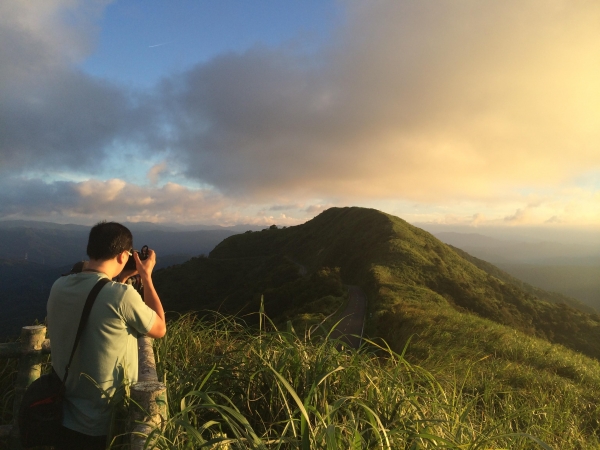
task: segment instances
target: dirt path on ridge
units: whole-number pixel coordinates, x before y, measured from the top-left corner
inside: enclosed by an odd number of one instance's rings
[[[361,289],[357,286],[348,286],[349,290],[349,298],[348,303],[345,309],[340,315],[342,320],[331,335],[333,338],[340,339],[348,343],[350,347],[357,349],[361,344],[364,325],[366,317],[366,308],[367,300],[365,295]]]
[[[338,319],[341,318],[341,321],[331,335],[332,338],[339,339],[347,344],[354,349],[358,349],[362,343],[362,339],[366,317],[366,312],[367,300],[363,291],[357,286],[349,285],[349,299],[345,309],[342,313],[338,315]],[[289,258],[287,258],[298,267],[300,276],[307,276],[307,271],[306,266]]]

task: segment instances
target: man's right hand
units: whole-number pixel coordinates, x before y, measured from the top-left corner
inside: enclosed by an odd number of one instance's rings
[[[137,270],[143,281],[150,279],[154,267],[156,263],[156,253],[152,249],[148,249],[148,257],[144,260],[140,260],[138,252],[133,252],[133,256],[135,260]]]
[[[142,261],[137,253],[134,253],[136,267],[142,279],[144,288],[143,291],[143,300],[148,306],[156,312],[156,317],[152,327],[147,334],[149,336],[153,338],[160,338],[164,336],[166,332],[166,324],[164,312],[162,304],[154,287],[151,276],[152,271],[156,263],[156,255],[154,251],[148,248],[148,258]]]

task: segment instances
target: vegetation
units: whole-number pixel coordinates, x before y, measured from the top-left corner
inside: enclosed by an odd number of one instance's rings
[[[536,336],[600,359],[600,315],[588,313],[564,303],[550,303],[557,300],[556,295],[524,286],[502,277],[499,270],[491,265],[474,265],[475,260],[444,244],[430,234],[398,218],[375,210],[360,208],[331,208],[305,224],[283,229],[274,228],[232,236],[226,239],[211,252],[208,258],[199,259],[156,273],[156,286],[168,310],[183,311],[213,309],[229,313],[257,310],[260,297],[264,293],[265,304],[276,320],[285,315],[292,304],[296,315],[311,302],[319,301],[319,295],[328,295],[325,291],[304,296],[313,284],[310,278],[322,268],[339,268],[340,281],[361,286],[369,298],[369,311],[374,317],[386,313],[402,317],[402,308],[393,307],[408,298],[417,302],[436,297],[458,312],[472,314],[506,325],[531,336]],[[374,336],[387,338],[388,329],[382,329],[372,322],[368,328]],[[306,268],[308,277],[300,276],[297,269],[299,263]],[[396,296],[383,295],[392,286]],[[330,294],[339,299],[339,290]]]
[[[383,448],[392,449],[501,449],[585,449],[600,448],[597,433],[600,365],[595,361],[554,345],[518,334],[512,339],[503,339],[505,352],[518,354],[520,362],[511,369],[490,355],[474,360],[455,350],[446,359],[429,359],[430,371],[410,361],[413,344],[402,354],[395,353],[382,341],[370,341],[358,351],[340,348],[340,343],[307,332],[279,331],[261,314],[261,329],[248,328],[242,321],[220,316],[205,316],[203,320],[187,315],[171,323],[168,335],[157,343],[158,369],[168,386],[170,418],[163,433],[154,436],[160,448],[218,448],[217,444],[229,444],[231,449],[261,448],[302,449],[314,448],[343,449]],[[539,373],[530,368],[536,365],[568,364],[574,370],[582,370],[577,381],[543,370]],[[449,346],[439,345],[448,338],[431,332],[431,350],[439,357]],[[491,340],[502,337],[508,328],[487,321]],[[517,380],[520,386],[511,388],[497,381],[505,375]],[[550,362],[535,361],[545,352]],[[462,370],[458,370],[457,357],[463,362]]]
[[[296,325],[319,323],[340,308],[347,298],[346,290],[342,283],[339,268],[322,267],[309,275],[304,275],[305,267],[281,255],[221,259],[198,257],[181,266],[175,266],[158,272],[156,277],[165,309],[172,311],[193,311],[202,308],[216,310],[225,313],[241,315],[258,311],[262,298],[272,318],[280,324],[290,320]],[[246,319],[251,323],[254,319],[250,316]]]
[[[597,361],[536,338],[526,336],[490,321],[448,310],[435,316],[424,315],[416,305],[407,315],[421,331],[401,353],[394,352],[381,340],[369,341],[359,350],[347,349],[314,328],[298,333],[291,326],[281,332],[262,314],[257,315],[258,327],[249,327],[239,319],[209,314],[200,319],[195,315],[185,315],[169,323],[169,332],[155,347],[159,377],[167,383],[170,415],[163,431],[156,430],[152,437],[162,449],[213,448],[227,444],[229,449],[383,448],[388,449],[599,449],[600,365]],[[9,419],[11,406],[4,402],[3,417]],[[13,392],[5,390],[5,399],[9,400]],[[440,322],[451,325],[442,332]],[[446,333],[453,328],[452,340]],[[470,351],[475,343],[479,351]],[[379,318],[381,324],[390,318]]]
[[[490,263],[475,257],[458,248],[449,245],[453,250],[463,258],[489,274],[503,281],[514,285],[526,292],[542,300],[552,303],[564,303],[576,309],[593,314],[597,312],[592,306],[576,299],[560,293],[546,291],[538,287],[533,286],[509,274]],[[573,277],[575,274],[570,266],[565,266],[563,271],[555,271],[551,277]],[[598,284],[598,270],[593,276],[594,284]],[[580,278],[578,281],[582,287],[590,287],[585,285]],[[536,286],[543,286],[543,283],[535,282]],[[591,278],[588,273],[588,279],[587,277],[588,284]],[[530,267],[541,268],[538,266],[532,266]],[[581,267],[576,267],[576,269],[581,269]]]

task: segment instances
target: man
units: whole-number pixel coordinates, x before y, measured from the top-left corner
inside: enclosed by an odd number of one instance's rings
[[[152,282],[151,274],[156,262],[155,251],[149,250],[148,258],[142,262],[133,250],[131,232],[123,225],[112,222],[100,222],[91,229],[88,242],[87,251],[90,261],[82,272],[63,277],[57,280],[52,287],[47,306],[47,322],[52,346],[51,363],[59,378],[63,378],[75,338],[84,304],[91,289],[102,277],[123,280],[138,272],[143,283],[143,299],[132,286],[118,282],[109,282],[102,288],[97,297],[73,359],[67,380],[61,443],[56,449],[104,449],[111,417],[111,404],[121,397],[124,385],[136,383],[138,370],[137,349],[137,336],[145,334],[154,338],[161,338],[167,333],[163,308]],[[130,257],[135,258],[136,270],[124,275],[124,267]]]

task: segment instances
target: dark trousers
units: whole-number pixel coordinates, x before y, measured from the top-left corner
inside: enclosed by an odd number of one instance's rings
[[[105,450],[107,436],[89,436],[70,429],[63,426],[61,432],[58,444],[53,448],[56,450]]]

